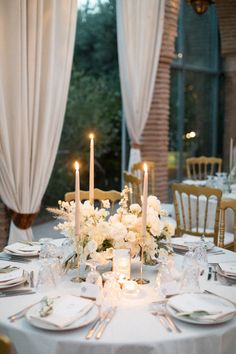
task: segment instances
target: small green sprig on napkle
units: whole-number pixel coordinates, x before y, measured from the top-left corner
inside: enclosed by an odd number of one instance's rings
[[[217,313],[209,313],[208,311],[200,310],[199,311],[185,312],[181,312],[177,313],[177,316],[182,317],[188,317],[194,320],[197,320],[201,318],[205,318],[203,317],[219,314]]]
[[[42,317],[46,317],[52,313],[53,309],[53,299],[47,298],[49,297],[44,297],[41,302],[41,307],[39,313],[41,318]]]
[[[16,267],[8,265],[8,266],[1,268],[0,269],[0,274],[10,273],[11,272],[20,268]]]

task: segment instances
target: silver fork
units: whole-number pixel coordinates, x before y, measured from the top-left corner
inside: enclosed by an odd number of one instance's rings
[[[9,322],[13,322],[24,317],[27,311],[32,307],[37,304],[42,303],[40,302],[44,301],[45,297],[44,297],[39,301],[37,302],[30,305],[29,305],[20,311],[8,317],[8,319],[11,321]]]
[[[166,303],[164,303],[160,305],[160,306],[156,311],[157,315],[164,317],[168,326],[171,330],[172,331],[176,331],[174,332],[180,333],[182,332],[180,328],[176,325],[175,321],[171,318],[167,312],[166,307]]]
[[[108,312],[98,329],[98,330],[96,334],[96,338],[95,336],[96,339],[100,339],[104,331],[107,326],[111,321],[116,311],[117,307],[112,307]]]

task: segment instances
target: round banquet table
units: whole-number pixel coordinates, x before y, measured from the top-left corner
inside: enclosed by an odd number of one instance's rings
[[[151,314],[150,305],[156,298],[156,293],[153,286],[157,271],[157,267],[144,266],[144,277],[151,279],[151,284],[141,286],[140,292],[136,299],[121,298],[115,316],[108,325],[100,340],[92,339],[86,341],[85,336],[92,325],[72,330],[66,330],[61,332],[44,330],[34,327],[24,318],[12,323],[6,317],[40,300],[44,294],[37,293],[30,295],[0,298],[0,333],[8,335],[13,343],[14,353],[19,354],[114,354],[196,354],[204,353],[211,354],[235,354],[236,342],[236,317],[229,321],[222,324],[206,325],[191,324],[175,320],[183,333],[168,332],[160,323],[159,319]],[[213,279],[207,281],[206,277],[201,277],[201,288],[210,290],[229,298],[236,303],[236,286],[223,285]],[[47,295],[52,296],[68,293],[80,295],[81,290],[81,284],[77,284],[70,281],[72,274],[69,273],[58,287]],[[223,254],[209,256],[209,262],[236,261],[236,254],[226,250]],[[27,270],[38,270],[38,261],[34,260],[28,264],[18,264]],[[179,255],[174,255],[175,266],[180,269],[183,256]],[[133,274],[139,275],[139,264],[134,264]]]

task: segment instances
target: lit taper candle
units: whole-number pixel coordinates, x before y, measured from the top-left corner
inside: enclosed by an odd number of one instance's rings
[[[143,187],[142,204],[142,225],[141,236],[144,237],[146,236],[146,232],[147,216],[147,207],[148,189],[148,168],[146,163],[144,163],[144,172]]]
[[[75,236],[78,237],[79,237],[80,229],[80,175],[79,168],[79,164],[76,160],[74,167],[75,165]]]
[[[89,135],[90,141],[90,162],[89,179],[89,199],[92,204],[94,201],[94,135],[92,134]]]

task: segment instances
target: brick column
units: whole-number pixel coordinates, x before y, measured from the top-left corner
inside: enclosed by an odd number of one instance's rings
[[[148,120],[144,130],[142,144],[142,158],[148,160],[153,160],[155,163],[155,193],[162,202],[168,201],[168,139],[169,117],[170,76],[170,65],[172,61],[174,53],[174,44],[177,28],[177,23],[179,4],[179,0],[167,0],[165,10],[165,19],[162,45],[158,69],[155,86],[151,108]]]
[[[219,20],[220,33],[221,39],[221,52],[223,59],[223,67],[225,79],[224,81],[225,85],[224,90],[225,95],[224,102],[224,133],[223,154],[224,170],[228,172],[229,164],[230,137],[234,139],[234,145],[236,145],[236,0],[217,0],[216,2],[217,12]]]
[[[5,206],[0,199],[0,251],[7,245],[8,241],[9,233],[10,221],[10,217]]]

